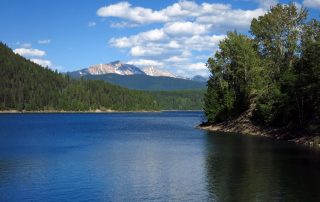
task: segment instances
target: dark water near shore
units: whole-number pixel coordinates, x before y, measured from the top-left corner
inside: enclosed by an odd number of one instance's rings
[[[165,112],[161,113],[122,113],[100,114],[0,114],[0,201],[320,201],[320,152],[285,142],[276,142],[270,139],[237,135],[211,133],[193,128],[201,121],[202,114],[198,112]]]

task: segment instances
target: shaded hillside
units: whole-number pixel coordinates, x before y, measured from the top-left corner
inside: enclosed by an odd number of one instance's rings
[[[193,90],[205,89],[207,83],[203,82],[198,82],[184,79],[168,77],[160,77],[144,75],[128,75],[108,74],[103,75],[87,75],[82,78],[92,80],[101,80],[124,87],[131,89],[143,90],[154,91],[160,91]]]
[[[157,91],[149,92],[156,101],[159,106],[161,109],[172,110],[202,110],[203,108],[203,99],[205,91],[205,90],[185,90],[181,91]]]
[[[72,79],[67,76],[42,67],[16,54],[4,44],[0,43],[0,110],[21,110],[32,111],[53,110],[76,111],[84,111],[100,109],[101,110],[145,110],[178,109],[184,110],[195,109],[202,109],[202,103],[203,91],[162,92],[145,92],[137,90],[131,90],[101,81],[82,79]]]
[[[130,90],[109,84],[102,81],[76,80],[71,79],[67,76],[58,73],[40,66],[16,54],[4,44],[0,43],[0,110],[7,110],[13,109],[22,110],[70,110],[74,111],[83,110],[106,109],[119,110],[157,110],[158,107],[151,96],[143,92]]]

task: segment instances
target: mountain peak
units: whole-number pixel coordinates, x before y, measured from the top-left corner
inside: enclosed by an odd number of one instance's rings
[[[162,70],[159,69],[154,66],[149,66],[142,69],[139,68],[131,64],[127,64],[122,62],[118,60],[105,64],[99,64],[93,65],[88,68],[77,71],[71,72],[68,74],[75,76],[82,77],[80,76],[91,75],[99,75],[108,74],[129,75],[134,75],[138,74],[142,75],[157,76],[170,77],[177,78],[177,77],[168,71]]]
[[[146,74],[150,76],[160,76],[171,77],[175,78],[176,76],[169,72],[164,70],[160,70],[156,68],[153,66],[148,66],[150,67],[146,67],[142,69],[145,73]]]
[[[124,64],[119,61],[115,61],[108,64],[101,64],[90,66],[87,70],[88,73],[92,75],[96,75],[107,74],[112,73],[122,75],[144,74],[145,74],[143,71],[136,67],[132,65]]]

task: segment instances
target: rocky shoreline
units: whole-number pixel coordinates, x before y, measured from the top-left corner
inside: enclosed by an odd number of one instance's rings
[[[247,135],[251,135],[262,136],[272,138],[279,140],[283,140],[292,142],[320,149],[320,134],[311,134],[307,132],[301,131],[290,131],[285,128],[273,128],[263,127],[253,124],[250,118],[252,114],[252,110],[248,110],[237,118],[233,120],[216,124],[208,123],[204,123],[200,124],[197,128],[210,131],[216,131],[230,133],[237,133]]]

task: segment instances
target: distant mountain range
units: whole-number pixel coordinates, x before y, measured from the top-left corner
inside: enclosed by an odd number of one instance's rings
[[[130,64],[126,64],[119,61],[115,61],[108,64],[100,64],[91,66],[87,68],[72,72],[67,73],[72,76],[75,77],[79,77],[87,75],[100,75],[109,74],[128,75],[140,75],[159,76],[176,77],[176,76],[169,72],[160,70],[152,66],[146,67],[141,70],[141,69],[135,66]]]
[[[152,66],[146,67],[142,69],[130,64],[121,63],[120,61],[116,61],[108,64],[100,64],[91,66],[87,68],[76,71],[65,73],[74,78],[82,78],[92,80],[102,80],[114,84],[129,88],[129,89],[148,90],[154,91],[155,90],[159,90],[163,91],[170,90],[196,90],[205,88],[207,79],[201,76],[197,75],[190,79],[183,78],[179,78],[173,74],[167,71],[160,70]]]

